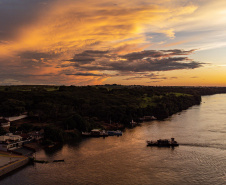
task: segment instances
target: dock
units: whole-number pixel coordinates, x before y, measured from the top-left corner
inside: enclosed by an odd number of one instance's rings
[[[29,163],[30,159],[27,157],[13,154],[6,152],[4,152],[0,151],[0,179],[3,175],[7,175],[6,174],[11,172],[23,166],[24,166]]]

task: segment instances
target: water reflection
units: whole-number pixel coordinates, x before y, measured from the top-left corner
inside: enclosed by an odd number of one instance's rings
[[[63,149],[63,145],[62,144],[58,144],[53,147],[48,147],[50,148],[47,147],[43,149],[45,153],[45,155],[49,157],[50,158],[54,156],[55,154],[56,153],[57,153]]]
[[[38,158],[47,160],[64,159],[65,163],[59,163],[37,164],[35,168],[30,166],[13,175],[12,178],[5,178],[2,184],[102,184],[225,184],[226,154],[226,137],[225,132],[226,126],[225,122],[226,118],[226,114],[221,114],[226,111],[224,106],[226,102],[226,95],[203,96],[203,101],[206,102],[175,115],[163,121],[154,121],[142,124],[142,125],[133,129],[126,129],[122,137],[93,138],[85,139],[78,143],[69,143],[53,150],[40,151],[36,154]],[[161,139],[174,137],[181,145],[173,149],[165,147],[159,148],[146,146],[146,140],[152,140]]]

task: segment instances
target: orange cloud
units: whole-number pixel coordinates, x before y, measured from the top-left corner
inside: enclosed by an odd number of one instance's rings
[[[81,50],[86,47],[91,47],[95,44],[95,47],[114,47],[114,41],[119,41],[117,44],[121,41],[125,44],[129,44],[132,40],[125,40],[137,37],[141,38],[135,41],[139,44],[145,43],[145,39],[144,30],[146,25],[150,25],[172,38],[174,37],[173,29],[166,30],[166,29],[161,30],[162,25],[170,18],[175,10],[169,9],[161,5],[139,5],[135,0],[135,3],[127,3],[127,1],[115,1],[115,5],[109,1],[102,1],[98,2],[88,1],[88,0],[80,2],[69,0],[64,2],[60,1],[52,5],[51,9],[45,12],[41,11],[38,19],[32,24],[19,28],[17,40],[10,44],[1,44],[0,46],[2,53],[18,52],[26,50],[35,50],[45,52],[53,51],[56,52],[63,52]],[[182,8],[181,12],[176,14],[190,13],[192,8],[188,7]]]
[[[109,0],[92,1],[92,0],[77,1],[71,0],[61,1],[54,1],[45,9],[40,10],[31,22],[18,26],[16,36],[8,42],[0,42],[0,58],[9,59],[9,56],[13,59],[9,61],[14,67],[13,73],[21,72],[26,75],[37,74],[31,78],[41,82],[47,79],[53,83],[62,84],[66,83],[73,84],[100,83],[110,77],[64,75],[62,71],[68,70],[72,73],[80,72],[76,67],[68,64],[66,60],[72,58],[75,54],[80,53],[86,50],[103,50],[101,51],[111,50],[114,54],[122,55],[133,52],[138,52],[154,45],[148,41],[147,32],[162,33],[174,40],[176,30],[173,26],[175,21],[181,21],[180,17],[191,14],[197,10],[197,6],[190,4],[186,6],[182,6],[167,0],[163,0],[156,2],[151,2],[147,0],[141,1],[136,0],[132,1],[121,0],[116,0],[113,2]],[[165,46],[171,46],[184,43],[187,41],[180,41]],[[27,79],[21,77],[20,82]],[[29,53],[33,53],[33,55],[25,55]],[[88,74],[94,71],[86,71]],[[66,66],[61,68],[60,66]]]
[[[182,40],[184,41],[172,42],[174,43],[165,44],[164,47],[169,47],[183,44],[190,41],[186,40]]]

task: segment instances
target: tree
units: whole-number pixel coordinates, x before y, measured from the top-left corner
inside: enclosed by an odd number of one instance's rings
[[[5,135],[6,133],[5,129],[1,127],[0,128],[0,135]]]
[[[27,133],[32,130],[33,126],[33,125],[26,123],[24,123],[17,129],[22,131],[26,133]]]
[[[81,131],[86,131],[89,127],[88,121],[87,123],[86,120],[82,118],[79,114],[75,114],[69,118],[65,121],[64,122],[63,124],[65,129],[77,129]]]
[[[7,100],[1,103],[0,106],[0,115],[7,117],[12,116],[18,115],[24,112],[25,112],[25,102],[19,100],[13,99],[7,99]]]
[[[50,140],[56,142],[60,142],[64,141],[64,132],[61,130],[55,127],[52,127],[48,126],[44,128],[44,134],[45,140]]]
[[[9,130],[11,133],[15,133],[17,129],[15,126],[11,126],[10,125]]]

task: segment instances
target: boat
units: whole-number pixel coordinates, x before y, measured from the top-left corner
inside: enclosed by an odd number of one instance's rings
[[[120,136],[122,136],[122,131],[118,130],[116,130],[115,133],[115,135]]]
[[[118,136],[122,136],[122,131],[118,130],[114,131],[107,131],[108,135],[111,136],[116,136],[114,135]]]
[[[60,160],[53,160],[53,162],[64,162],[64,159]]]
[[[179,146],[179,144],[177,143],[178,142],[173,139],[175,138],[171,138],[171,140],[167,139],[160,139],[156,141],[147,141],[147,146],[151,146],[164,147],[172,147]]]
[[[133,118],[132,121],[130,123],[131,126],[133,127],[138,125],[138,123],[134,121],[133,122]]]
[[[82,132],[82,136],[88,136],[86,137],[91,136],[91,132]]]
[[[156,120],[157,118],[153,116],[145,116],[141,118],[138,119],[141,121],[147,121]]]
[[[108,133],[104,130],[98,129],[94,129],[92,130],[90,131],[92,132],[82,132],[82,136],[89,137],[107,137],[108,135]]]

